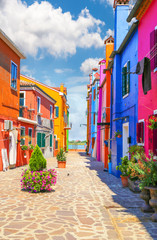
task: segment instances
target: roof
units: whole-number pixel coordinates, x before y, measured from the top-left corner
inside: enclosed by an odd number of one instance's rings
[[[110,56],[110,58],[114,58],[114,56],[118,53],[119,54],[125,46],[129,39],[132,34],[138,25],[138,21],[134,23],[133,23],[131,27],[125,37],[123,41],[119,47],[117,51],[113,51]]]
[[[152,1],[153,0],[137,0],[127,19],[127,22],[129,22],[133,19],[132,18],[136,17],[138,21],[139,20],[140,20],[148,8]]]
[[[111,36],[105,40],[104,43],[105,44],[110,43],[114,43],[114,38]]]
[[[129,0],[114,0],[113,8],[114,7],[115,8],[117,4],[120,5],[124,4],[128,4],[129,2]]]
[[[99,65],[102,63],[106,63],[106,59],[102,59],[99,63]]]
[[[21,59],[25,59],[26,57],[24,55],[19,49],[7,35],[0,29],[0,38],[14,51]]]
[[[33,88],[34,87],[41,91],[42,93],[48,97],[55,103],[56,103],[56,100],[55,100],[49,95],[45,92],[39,87],[35,84],[33,83],[28,82],[23,80],[20,80],[20,90],[23,88],[28,87],[29,88]]]

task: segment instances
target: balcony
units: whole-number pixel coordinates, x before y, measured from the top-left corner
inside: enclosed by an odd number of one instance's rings
[[[20,106],[19,113],[19,117],[18,119],[24,122],[35,124],[37,124],[36,120],[35,111],[34,109],[29,109],[25,106]]]

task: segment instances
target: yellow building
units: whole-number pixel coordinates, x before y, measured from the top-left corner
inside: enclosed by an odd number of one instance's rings
[[[54,156],[56,156],[56,155],[60,149],[61,148],[63,148],[66,152],[67,148],[67,131],[69,130],[68,123],[68,119],[67,114],[69,107],[69,106],[67,103],[67,90],[62,83],[60,86],[61,87],[51,87],[44,84],[38,81],[23,75],[22,76],[21,74],[20,79],[29,82],[34,83],[38,86],[46,93],[53,98],[56,102],[54,112],[55,112],[54,116],[54,135],[55,141],[54,152]]]

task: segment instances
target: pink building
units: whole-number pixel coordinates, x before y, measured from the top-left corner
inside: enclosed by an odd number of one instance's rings
[[[138,31],[138,61],[140,61],[146,57],[150,59],[151,71],[151,90],[148,91],[147,94],[144,94],[142,84],[142,75],[139,75],[139,79],[138,108],[138,113],[137,134],[137,144],[144,146],[146,154],[148,155],[150,151],[154,153],[157,157],[157,130],[152,130],[148,127],[149,125],[149,118],[153,115],[157,115],[157,1],[155,0],[150,1],[146,0],[143,0],[139,6],[139,0],[137,1],[128,18],[127,21],[131,21],[132,18],[136,17],[137,20],[139,20]]]

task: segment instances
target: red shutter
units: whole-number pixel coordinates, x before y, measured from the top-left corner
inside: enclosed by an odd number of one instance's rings
[[[141,143],[144,143],[144,122],[141,122],[140,124],[140,128],[141,134],[140,139]]]
[[[153,31],[150,33],[150,56],[151,70],[153,71],[157,66],[157,29]]]
[[[140,130],[139,126],[140,126],[138,122],[136,126],[137,134],[137,143],[141,142],[140,141]]]

